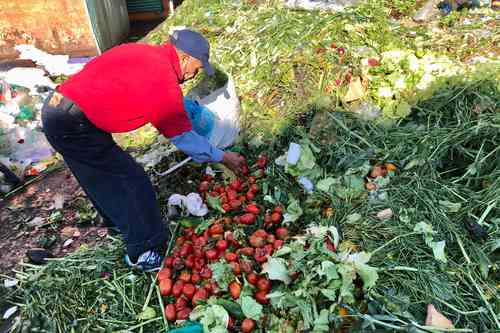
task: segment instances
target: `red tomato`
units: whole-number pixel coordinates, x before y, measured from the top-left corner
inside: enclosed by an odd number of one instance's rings
[[[249,191],[248,191],[246,195],[246,197],[247,201],[251,201],[253,200],[255,196],[253,192]]]
[[[184,297],[178,297],[176,300],[175,306],[177,310],[180,310],[186,308],[188,305],[187,299]]]
[[[193,268],[194,266],[195,261],[195,257],[192,253],[190,256],[189,254],[185,261],[185,266],[188,268]]]
[[[251,184],[249,189],[250,191],[251,192],[255,194],[259,191],[259,188],[257,184]]]
[[[211,236],[223,234],[224,230],[223,231],[223,226],[220,224],[215,224],[209,227],[209,233]]]
[[[276,230],[276,235],[278,239],[285,240],[288,236],[288,229],[284,227],[281,227]]]
[[[238,299],[241,293],[241,286],[238,282],[234,281],[229,284],[229,290],[231,295],[233,299]]]
[[[226,251],[226,250],[228,247],[228,242],[225,240],[219,240],[218,242],[217,240],[216,246],[217,250],[221,251],[222,252]]]
[[[197,284],[201,279],[201,277],[199,273],[192,273],[191,277],[191,281],[193,284]]]
[[[229,252],[227,253],[226,253],[224,257],[225,257],[225,260],[229,262],[233,262],[237,260],[238,258],[237,254],[233,252]]]
[[[192,309],[187,307],[177,312],[177,320],[186,320],[188,319],[190,314],[192,311]]]
[[[163,296],[168,296],[170,295],[172,291],[173,283],[172,279],[168,278],[165,279],[160,281],[159,287],[160,291],[160,294]]]
[[[247,256],[253,256],[254,254],[254,248],[250,247],[244,247],[246,248],[242,248],[238,250],[239,252],[240,253]]]
[[[241,224],[249,225],[254,223],[255,221],[255,215],[249,213],[243,214],[245,215],[240,216],[239,220]]]
[[[272,213],[271,217],[271,221],[274,223],[279,223],[281,221],[282,215],[280,213],[276,212]]]
[[[174,322],[176,319],[176,308],[174,304],[167,304],[165,308],[165,315],[168,321]]]
[[[181,272],[181,273],[178,279],[179,280],[180,280],[185,283],[189,283],[191,280],[191,274],[189,272],[185,271]]]
[[[172,267],[174,258],[170,256],[169,256],[165,258],[165,267],[171,268]]]
[[[243,320],[241,326],[241,331],[244,333],[250,333],[254,330],[255,326],[255,322],[251,319],[247,318]]]
[[[172,274],[172,270],[170,268],[164,267],[166,268],[161,269],[158,273],[157,279],[160,281],[165,280],[163,279],[171,278]]]
[[[182,290],[184,285],[184,282],[181,280],[177,280],[174,284],[172,288],[172,295],[177,298],[182,294]]]
[[[274,236],[275,235],[269,234],[266,239],[267,242],[273,244],[276,239],[276,237]]]
[[[261,291],[265,291],[268,292],[271,288],[272,287],[271,283],[267,278],[263,277],[262,277],[258,280],[257,285],[257,289]]]
[[[209,249],[211,250],[207,250],[205,254],[208,260],[212,261],[217,259],[218,255],[218,254],[217,250],[213,249]]]
[[[232,266],[234,274],[237,275],[241,275],[241,268],[239,263],[235,262],[230,262],[231,267]]]
[[[209,267],[205,267],[201,270],[200,275],[203,279],[210,279],[212,276],[212,272],[210,268]]]
[[[257,302],[264,305],[269,303],[269,301],[267,297],[267,292],[265,291],[257,291],[255,294],[255,298]]]
[[[273,248],[276,250],[280,249],[283,246],[284,242],[285,241],[281,240],[278,239],[273,242]]]
[[[188,283],[183,286],[183,290],[182,291],[185,296],[189,299],[192,299],[196,291],[196,289],[194,285],[190,283]]]
[[[248,204],[246,208],[246,212],[249,213],[256,215],[260,214],[260,209],[257,205],[253,204]]]
[[[204,288],[200,288],[194,295],[192,299],[192,303],[196,306],[200,301],[204,301],[207,300],[208,296],[208,291]]]
[[[247,277],[247,280],[250,284],[255,285],[257,284],[259,278],[258,277],[255,273],[252,272],[252,273],[247,274],[246,279]]]
[[[252,271],[252,266],[250,261],[246,260],[242,260],[240,264],[242,270],[246,273],[251,273]]]
[[[232,200],[236,200],[238,196],[237,192],[235,190],[231,189],[230,189],[226,192],[227,194],[227,196],[230,201]]]

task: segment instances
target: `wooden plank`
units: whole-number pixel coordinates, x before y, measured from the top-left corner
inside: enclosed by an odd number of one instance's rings
[[[14,49],[14,45],[25,44],[32,44],[45,51],[56,54],[69,54],[75,56],[90,56],[98,54],[93,35],[93,31],[86,12],[84,0],[26,0],[20,1],[0,0],[1,13],[0,18],[0,59],[11,59],[16,58],[18,54]]]

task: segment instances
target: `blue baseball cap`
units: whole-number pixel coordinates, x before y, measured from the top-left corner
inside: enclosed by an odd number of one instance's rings
[[[204,36],[197,32],[187,29],[181,30],[175,30],[172,34],[170,41],[176,48],[181,50],[187,54],[201,61],[204,69],[207,75],[211,76],[215,74],[213,67],[209,64],[209,52],[210,48],[208,40]]]

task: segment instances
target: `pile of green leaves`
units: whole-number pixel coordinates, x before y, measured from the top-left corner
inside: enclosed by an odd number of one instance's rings
[[[337,13],[300,11],[283,8],[283,2],[278,0],[254,1],[205,1],[184,1],[172,18],[165,22],[162,27],[146,38],[147,42],[160,43],[166,40],[171,28],[178,26],[186,26],[199,30],[211,40],[211,60],[233,77],[242,100],[242,110],[245,126],[254,132],[267,136],[281,131],[288,122],[293,120],[299,110],[312,101],[320,99],[332,106],[346,106],[341,101],[348,89],[349,76],[362,76],[369,80],[368,90],[364,99],[383,109],[383,120],[396,121],[407,116],[411,105],[432,93],[434,86],[430,87],[431,83],[443,76],[448,77],[459,71],[464,74],[476,66],[462,63],[478,53],[489,59],[497,59],[493,53],[484,54],[485,50],[495,47],[495,38],[486,37],[484,25],[480,30],[476,25],[484,19],[494,20],[494,12],[485,9],[478,13],[462,13],[460,19],[456,19],[459,26],[431,30],[432,24],[417,26],[411,23],[410,15],[416,4],[414,0],[361,1],[358,6]],[[484,47],[459,47],[468,36],[464,31],[473,27],[458,23],[462,19],[474,20],[477,34],[476,42]],[[372,58],[382,63],[375,67],[366,66],[366,61]],[[445,37],[454,38],[455,44],[444,44]],[[412,62],[416,66],[409,66],[408,55]],[[341,57],[338,49],[345,50]],[[402,56],[393,57],[394,53]]]
[[[292,242],[281,249],[275,256],[279,259],[271,258],[267,269],[270,279],[280,280],[285,283],[274,289],[269,296],[273,308],[277,311],[278,315],[291,321],[296,320],[300,322],[297,326],[317,332],[330,332],[331,322],[342,323],[342,318],[337,314],[342,303],[359,306],[364,299],[362,289],[354,283],[359,279],[362,283],[365,292],[374,286],[378,278],[377,270],[367,264],[371,256],[366,252],[352,253],[348,251],[334,252],[327,248],[325,238],[330,230],[326,227],[316,228],[315,235],[309,235],[304,239]],[[292,284],[289,277],[285,273],[299,274],[297,279]],[[333,234],[337,234],[335,227],[330,227]],[[287,268],[284,263],[289,263]],[[327,320],[322,319],[326,316]]]

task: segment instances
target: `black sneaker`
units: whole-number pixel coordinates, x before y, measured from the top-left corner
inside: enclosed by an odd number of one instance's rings
[[[161,270],[161,266],[163,259],[163,255],[155,250],[150,250],[145,252],[139,256],[136,263],[133,263],[128,255],[125,256],[125,261],[128,266],[134,269],[137,269],[144,272],[153,272]]]

